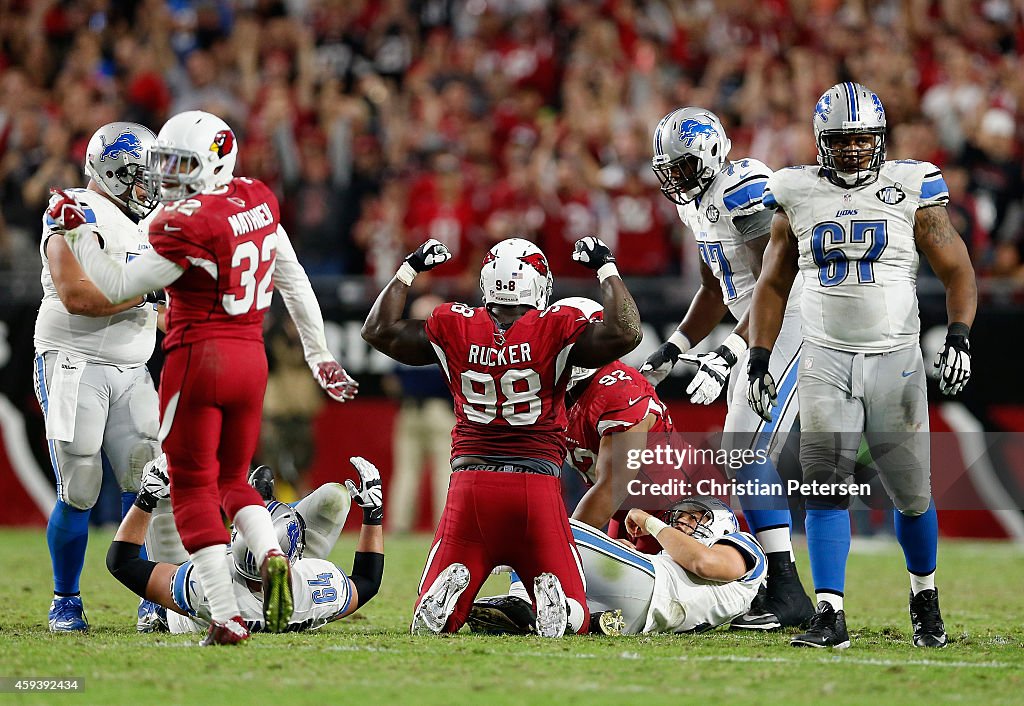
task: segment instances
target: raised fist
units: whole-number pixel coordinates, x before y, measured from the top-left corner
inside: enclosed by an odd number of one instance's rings
[[[572,255],[572,259],[582,264],[589,269],[596,270],[600,269],[603,265],[615,262],[615,258],[610,248],[598,238],[594,236],[588,236],[576,241]]]
[[[364,515],[363,524],[370,525],[382,525],[383,509],[383,498],[381,478],[378,470],[372,463],[361,457],[356,456],[349,459],[361,479],[359,488],[350,480],[346,480],[345,484],[351,497],[363,510]]]
[[[405,258],[405,262],[409,264],[417,273],[420,273],[428,271],[452,258],[452,254],[447,247],[435,239],[429,239],[422,244],[412,253]]]

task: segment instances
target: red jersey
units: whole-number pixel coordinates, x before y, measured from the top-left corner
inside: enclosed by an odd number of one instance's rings
[[[167,334],[163,343],[165,351],[210,338],[237,338],[263,340],[263,314],[271,304],[280,212],[276,197],[262,182],[237,176],[222,192],[201,194],[166,205],[150,225],[149,241],[158,254],[184,268],[186,272],[168,287]]]
[[[452,459],[467,455],[524,457],[548,461],[560,467],[564,460],[566,416],[564,401],[569,372],[567,360],[572,347],[589,322],[576,308],[552,307],[544,311],[530,310],[503,332],[484,307],[473,308],[459,302],[437,306],[426,323],[426,333],[438,356],[455,403],[456,425],[452,433]]]
[[[582,475],[589,486],[595,483],[594,468],[602,437],[609,434],[627,431],[637,425],[650,414],[655,414],[656,420],[648,433],[670,433],[673,429],[670,414],[658,397],[653,386],[636,370],[620,362],[616,361],[599,369],[591,379],[580,397],[570,408],[567,415],[567,462]]]

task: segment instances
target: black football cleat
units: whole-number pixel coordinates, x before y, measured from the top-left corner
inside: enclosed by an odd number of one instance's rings
[[[790,644],[795,647],[802,647],[846,649],[851,645],[843,610],[837,611],[825,600],[818,603],[816,613],[811,617],[809,627],[807,631],[792,638]]]
[[[730,626],[734,629],[755,630],[767,631],[790,627],[803,627],[808,625],[815,612],[813,604],[803,589],[794,562],[788,561],[777,567],[759,591],[747,613],[733,620]]]
[[[473,603],[467,622],[472,632],[487,634],[507,634],[522,635],[535,633],[536,627],[536,616],[530,602],[509,594],[482,599]]]
[[[913,643],[916,647],[931,648],[942,648],[946,646],[948,641],[939,607],[937,589],[926,589],[915,595],[911,592],[909,604],[911,620],[913,628]]]
[[[249,473],[248,480],[248,484],[254,488],[260,495],[264,502],[269,502],[274,499],[275,482],[275,478],[273,469],[266,465],[260,465]]]
[[[590,614],[589,633],[593,634],[611,636],[618,636],[622,634],[625,629],[625,624],[621,610],[616,609],[596,612]]]

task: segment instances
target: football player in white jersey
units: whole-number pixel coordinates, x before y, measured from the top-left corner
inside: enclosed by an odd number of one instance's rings
[[[591,632],[617,634],[702,632],[723,625],[747,612],[766,576],[766,554],[751,535],[740,531],[734,512],[720,500],[708,497],[688,497],[674,504],[660,518],[634,507],[625,520],[627,533],[636,538],[650,534],[664,550],[655,555],[644,554],[582,522],[569,520],[584,568],[587,601],[593,618]],[[514,586],[510,595],[476,601],[468,622],[476,632],[530,632],[532,616],[528,597],[521,583]],[[601,619],[614,615],[614,622]]]
[[[819,492],[806,498],[808,543],[818,605],[809,631],[792,639],[793,646],[849,647],[843,604],[846,560],[850,541],[850,522],[843,495],[827,492],[850,478],[863,433],[883,484],[895,507],[895,528],[911,579],[910,607],[914,646],[943,648],[947,641],[936,592],[937,518],[930,485],[927,392],[921,351],[916,281],[921,251],[945,287],[949,326],[946,341],[935,361],[942,393],[956,395],[970,378],[969,332],[976,313],[976,282],[967,250],[946,214],[948,191],[939,169],[933,164],[911,160],[885,161],[885,113],[879,96],[861,84],[840,83],[823,93],[812,116],[820,164],[784,169],[770,177],[762,201],[776,210],[762,273],[756,285],[751,309],[748,401],[763,419],[772,419],[778,389],[768,361],[783,319],[792,283],[802,273],[803,350],[798,384],[801,412],[800,455],[805,481],[819,483]]]
[[[336,483],[324,484],[293,507],[268,498],[267,503],[281,548],[292,564],[291,577],[295,607],[287,631],[312,630],[346,616],[372,599],[380,588],[384,564],[382,529],[383,504],[380,474],[374,465],[360,457],[349,458],[360,478],[360,487],[347,480],[347,488]],[[116,578],[134,592],[166,608],[170,632],[206,632],[210,618],[209,600],[189,560],[181,564],[149,561],[140,557],[141,543],[146,536],[153,507],[170,497],[166,461],[161,457],[147,467],[138,498],[120,526],[107,554],[107,567]],[[232,584],[242,619],[250,633],[263,630],[263,596],[258,562],[238,534],[233,532],[231,551],[233,563]],[[363,510],[363,522],[350,575],[326,559],[338,538],[349,511],[351,497]],[[217,644],[205,638],[202,645]]]
[[[122,490],[122,512],[126,512],[138,490],[142,469],[158,452],[158,397],[146,365],[154,349],[157,321],[156,294],[112,305],[83,272],[64,239],[63,232],[48,214],[43,214],[41,248],[43,297],[35,324],[35,390],[44,415],[50,457],[56,479],[57,502],[48,521],[47,538],[54,573],[54,596],[48,618],[50,631],[81,631],[89,628],[78,587],[88,539],[89,514],[100,492],[104,458],[108,461]],[[83,170],[89,179],[86,189],[68,189],[82,205],[86,217],[103,237],[105,254],[117,261],[128,261],[149,247],[145,232],[137,225],[157,205],[145,188],[146,153],[156,138],[146,126],[116,121],[98,129],[88,144]],[[152,623],[152,606],[141,605],[139,612],[139,630],[146,630]]]
[[[747,346],[747,313],[769,235],[772,214],[762,204],[762,191],[773,171],[756,159],[728,160],[731,144],[717,115],[700,107],[684,107],[667,114],[655,128],[652,166],[662,185],[662,191],[677,207],[679,217],[696,238],[701,258],[701,286],[678,328],[639,370],[656,386],[669,374],[678,359],[695,364],[698,372],[686,390],[694,404],[709,404],[718,398],[728,379],[728,407],[722,443],[723,448],[769,451],[768,461],[749,464],[737,472],[737,480],[778,489],[778,493],[743,496],[742,503],[746,519],[768,556],[768,580],[750,612],[733,622],[733,628],[768,630],[805,624],[813,614],[813,607],[800,582],[793,559],[790,531],[791,516],[775,463],[798,416],[795,388],[801,344],[799,298],[792,298],[769,366],[781,383],[775,420],[764,422],[746,404],[742,383],[736,385],[743,372]],[[711,333],[729,311],[739,323],[721,345],[712,352],[693,356],[686,353]]]

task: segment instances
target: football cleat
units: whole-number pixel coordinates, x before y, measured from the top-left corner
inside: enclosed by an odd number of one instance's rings
[[[279,549],[271,549],[261,565],[261,575],[263,590],[264,629],[268,632],[279,633],[286,631],[294,609],[294,603],[291,582],[291,567],[288,559]]]
[[[217,645],[232,645],[241,643],[249,638],[250,634],[245,624],[240,616],[235,616],[225,622],[211,622],[207,634],[199,644],[203,647]]]
[[[915,595],[911,592],[909,605],[911,620],[913,627],[913,643],[916,647],[937,648],[942,648],[946,646],[948,641],[939,607],[937,589],[926,589]]]
[[[568,623],[568,606],[565,595],[558,578],[552,573],[543,573],[535,578],[534,585],[534,593],[537,609],[536,631],[539,636],[547,638],[554,638],[564,636]]]
[[[54,597],[48,616],[49,630],[53,632],[81,632],[88,631],[89,625],[84,612],[84,608],[81,596],[65,596],[63,597]]]
[[[522,635],[534,633],[536,628],[536,616],[530,603],[516,596],[503,595],[482,599],[474,602],[467,620],[467,624],[473,632],[488,634],[513,634]]]
[[[137,632],[144,633],[167,632],[168,628],[166,608],[143,598],[139,604],[138,609]]]
[[[810,599],[804,591],[793,562],[786,562],[770,574],[766,582],[759,591],[747,613],[733,620],[730,626],[734,629],[757,630],[769,631],[788,627],[805,627],[816,612]]]
[[[272,468],[266,465],[260,465],[250,472],[248,479],[248,484],[254,488],[260,495],[264,502],[269,502],[274,499],[275,481],[275,477]]]
[[[453,563],[441,572],[423,595],[414,613],[411,629],[411,634],[440,634],[454,610],[456,603],[469,584],[470,573],[467,567],[460,563]]]
[[[809,627],[807,631],[792,638],[790,644],[795,647],[806,647],[821,648],[830,647],[843,650],[851,645],[843,610],[835,611],[831,604],[825,601],[819,601],[815,614],[811,617]]]
[[[590,626],[589,630],[590,634],[595,634],[611,636],[620,636],[625,628],[625,624],[621,610],[616,609],[597,612],[590,615]]]

